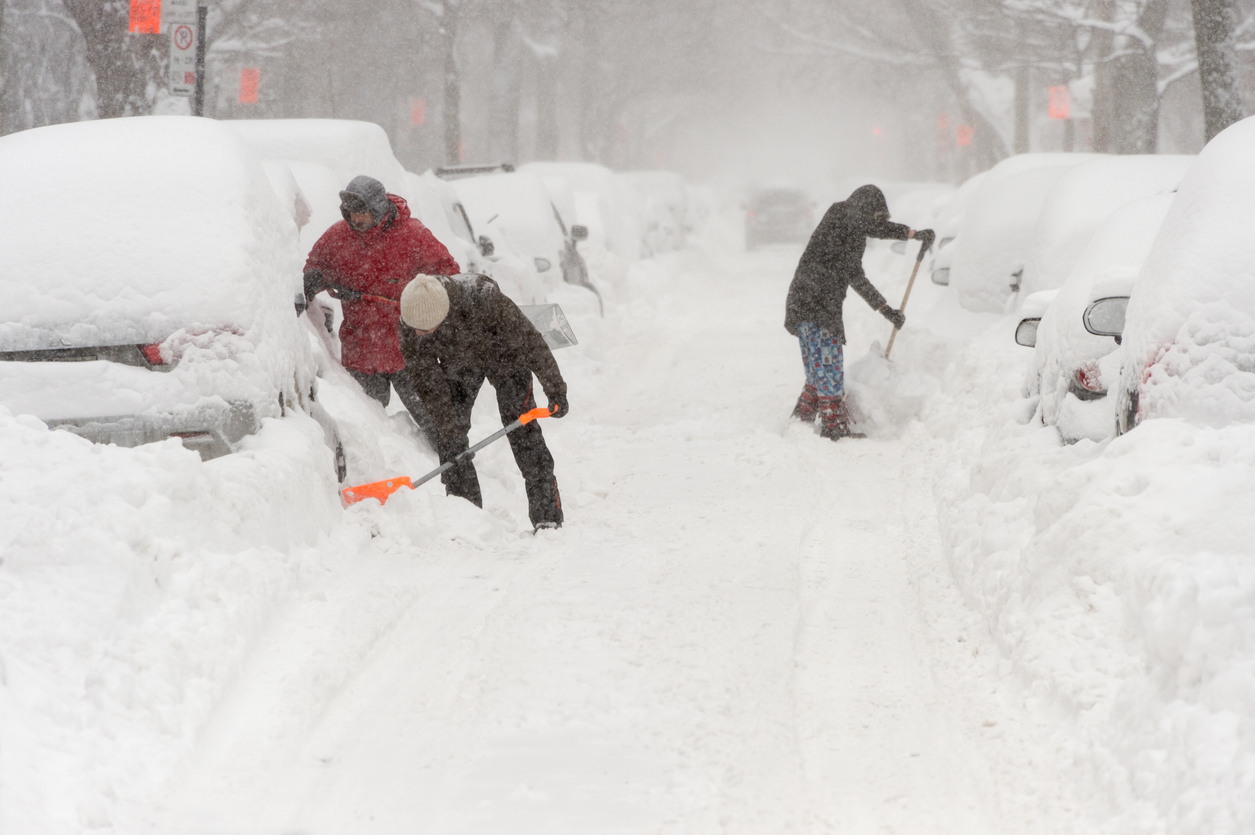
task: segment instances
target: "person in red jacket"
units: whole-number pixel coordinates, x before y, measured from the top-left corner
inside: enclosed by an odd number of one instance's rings
[[[461,271],[458,264],[448,251],[422,223],[411,216],[406,200],[388,192],[378,180],[364,175],[355,177],[340,194],[343,220],[332,225],[314,245],[305,264],[304,281],[307,300],[324,289],[342,302],[343,321],[340,327],[341,362],[369,396],[388,406],[393,387],[422,431],[431,438],[431,421],[409,378],[400,348],[399,303],[402,291],[416,274],[453,276]]]

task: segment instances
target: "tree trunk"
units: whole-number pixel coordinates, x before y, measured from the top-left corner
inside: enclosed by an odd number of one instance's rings
[[[1150,38],[1151,44],[1130,36],[1116,35],[1105,29],[1095,30],[1092,46],[1095,65],[1095,85],[1093,109],[1093,145],[1096,152],[1123,154],[1152,154],[1157,151],[1159,111],[1158,68],[1155,46],[1162,35],[1168,9],[1168,0],[1151,0],[1142,9],[1137,22],[1138,28]],[[1109,22],[1115,21],[1115,5],[1109,1],[1100,4],[1098,11],[1101,18]]]
[[[456,58],[457,19],[459,11],[454,3],[446,3],[442,26],[444,53],[444,88],[443,121],[446,164],[456,164],[462,161],[462,138],[460,122],[460,76]]]
[[[936,62],[947,85],[955,97],[965,120],[973,129],[972,158],[978,170],[988,169],[1009,154],[1006,144],[993,125],[977,111],[972,102],[971,92],[960,74],[961,62],[953,45],[947,20],[935,9],[921,0],[897,0],[913,24],[920,40]]]
[[[538,58],[536,90],[537,96],[536,157],[540,160],[557,160],[559,151],[558,92],[558,61],[556,57],[547,55]]]
[[[500,18],[494,30],[494,48],[491,103],[489,129],[490,145],[494,159],[512,162],[516,161],[518,154],[518,130],[521,101],[521,87],[522,79],[520,55],[521,41],[517,20],[513,16]]]
[[[10,98],[9,93],[12,86],[9,63],[9,53],[5,33],[5,12],[7,5],[7,0],[0,0],[0,137],[10,132],[9,125]]]
[[[1027,153],[1031,150],[1031,141],[1030,128],[1031,124],[1030,93],[1030,67],[1026,63],[1015,69],[1015,118],[1014,151],[1017,155]]]
[[[583,30],[580,40],[581,47],[580,98],[579,128],[580,136],[579,147],[585,160],[598,160],[599,139],[597,127],[597,107],[595,87],[598,73],[598,54],[597,33],[592,11],[585,9],[582,14]]]
[[[1192,7],[1196,47],[1201,85],[1205,127],[1205,140],[1209,141],[1228,126],[1241,119],[1244,111],[1235,71],[1235,21],[1232,0],[1192,0]]]
[[[146,114],[151,106],[148,95],[149,82],[161,79],[163,63],[160,47],[166,43],[162,35],[141,35],[128,33],[129,17],[129,3],[125,0],[64,0],[66,7],[74,18],[86,42],[86,58],[96,77],[96,96],[98,113],[103,118]]]

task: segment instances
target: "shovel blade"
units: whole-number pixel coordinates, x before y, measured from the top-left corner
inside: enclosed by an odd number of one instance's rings
[[[367,499],[377,499],[382,505],[395,492],[403,487],[413,489],[411,478],[404,476],[400,476],[371,483],[344,488],[341,493],[345,506],[360,502]]]

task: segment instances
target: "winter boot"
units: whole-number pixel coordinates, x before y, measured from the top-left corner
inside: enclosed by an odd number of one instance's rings
[[[799,397],[791,416],[807,423],[813,423],[817,415],[819,400],[817,389],[811,385],[806,385]]]
[[[529,517],[534,527],[534,532],[543,529],[556,529],[562,527],[564,516],[556,479],[551,476],[547,479],[543,479],[526,485],[529,504]]]
[[[845,403],[843,398],[830,398],[824,397],[819,400],[819,411],[822,425],[820,433],[821,437],[835,441],[843,437],[860,438],[866,438],[865,434],[853,432],[852,427],[854,422]]]

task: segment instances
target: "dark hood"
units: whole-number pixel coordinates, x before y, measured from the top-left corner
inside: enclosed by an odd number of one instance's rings
[[[886,199],[882,191],[874,185],[863,185],[855,190],[845,202],[848,207],[852,210],[853,214],[865,223],[873,222],[877,213],[883,212],[887,220],[889,211]]]
[[[340,192],[341,202],[341,214],[345,220],[349,221],[349,212],[344,203],[346,196],[356,198],[366,205],[377,224],[391,219],[395,207],[381,182],[368,176],[360,175],[352,180],[344,190]]]

